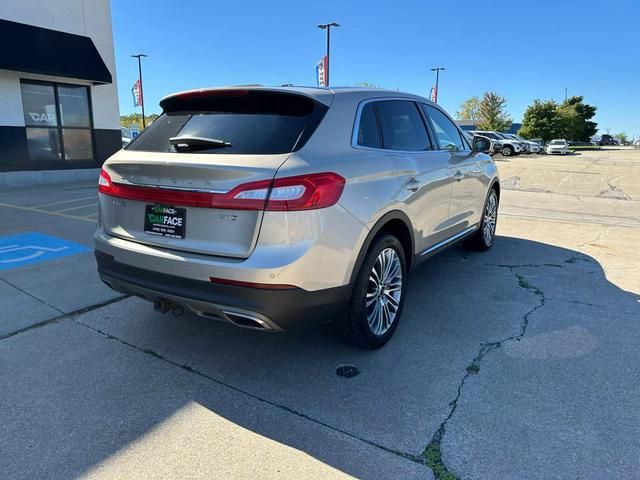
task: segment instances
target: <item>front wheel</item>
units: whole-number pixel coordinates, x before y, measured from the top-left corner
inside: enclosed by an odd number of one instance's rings
[[[477,250],[488,250],[492,245],[494,241],[496,228],[499,202],[497,191],[493,188],[492,188],[486,201],[483,211],[482,220],[479,228],[469,240],[467,244],[470,247]]]
[[[504,145],[501,151],[501,152],[503,156],[511,156],[514,154],[514,150],[512,146],[506,145],[505,147]]]
[[[362,348],[373,349],[381,347],[391,338],[400,320],[406,289],[406,261],[403,248],[398,239],[391,235],[383,235],[374,242],[367,254],[355,281],[351,300],[345,316],[340,321],[340,328],[343,336],[347,342]]]

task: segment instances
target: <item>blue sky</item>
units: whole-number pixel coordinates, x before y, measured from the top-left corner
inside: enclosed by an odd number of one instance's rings
[[[320,2],[286,1],[139,0],[134,3],[123,0],[111,0],[120,108],[122,114],[134,112],[130,90],[137,77],[137,63],[129,55],[140,52],[150,55],[142,62],[146,113],[159,112],[158,100],[168,93],[192,88],[249,83],[315,85],[315,65],[325,51],[325,33],[315,25],[335,21],[343,26],[332,31],[331,85],[351,85],[364,81],[388,88],[425,95],[436,80],[429,67],[442,66],[439,103],[453,115],[464,99],[491,90],[507,98],[508,110],[514,121],[520,121],[527,106],[535,98],[563,100],[565,87],[571,95],[584,95],[586,102],[596,105],[600,133],[625,131],[629,135],[640,136],[640,42],[640,3],[632,0],[600,1],[438,1],[343,1],[324,0]]]

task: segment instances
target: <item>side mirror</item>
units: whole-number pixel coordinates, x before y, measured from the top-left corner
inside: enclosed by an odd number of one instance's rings
[[[474,152],[479,153],[489,153],[491,149],[491,142],[489,138],[482,136],[474,135],[472,141],[472,148]]]

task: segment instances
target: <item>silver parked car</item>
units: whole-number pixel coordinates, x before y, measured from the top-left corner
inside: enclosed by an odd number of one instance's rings
[[[477,249],[488,249],[494,242],[500,187],[486,138],[475,137],[469,142],[442,108],[419,96],[381,90],[354,88],[337,89],[251,86],[190,91],[171,95],[160,101],[164,113],[125,148],[106,160],[99,181],[100,220],[95,233],[96,258],[101,279],[115,290],[149,299],[161,311],[188,309],[201,316],[225,320],[239,326],[278,331],[335,319],[347,341],[365,348],[378,348],[390,338],[399,322],[406,293],[408,272],[433,254],[462,239]]]
[[[546,146],[546,153],[550,154],[554,154],[567,155],[568,151],[568,142],[564,139],[554,139]]]

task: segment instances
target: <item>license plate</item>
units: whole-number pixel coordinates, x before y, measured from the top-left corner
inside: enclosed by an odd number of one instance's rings
[[[148,234],[173,238],[184,238],[185,234],[186,218],[186,209],[169,206],[159,205],[146,205],[145,209],[144,232]]]

